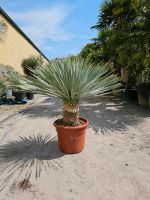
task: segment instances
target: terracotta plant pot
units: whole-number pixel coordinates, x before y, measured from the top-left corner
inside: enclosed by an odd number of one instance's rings
[[[88,120],[81,118],[80,119],[85,122],[83,125],[78,126],[74,127],[70,127],[59,125],[57,125],[54,121],[54,125],[56,129],[58,137],[58,142],[60,150],[65,153],[70,154],[75,154],[80,152],[84,149],[85,141],[85,136],[87,127],[89,123]]]

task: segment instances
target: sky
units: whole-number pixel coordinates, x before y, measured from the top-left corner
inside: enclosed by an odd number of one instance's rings
[[[103,0],[0,0],[0,5],[15,22],[26,34],[49,59],[52,59],[58,57],[63,57],[69,55],[74,55],[78,54],[83,47],[90,41],[90,39],[97,36],[97,31],[89,28],[97,23],[99,8]]]

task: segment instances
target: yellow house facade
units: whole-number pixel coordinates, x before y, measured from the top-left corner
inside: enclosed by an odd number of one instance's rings
[[[7,14],[0,6],[0,21],[2,21],[5,23],[6,27],[6,33],[4,38],[1,42],[0,40],[0,64],[7,65],[11,66],[12,67],[17,71],[22,74],[23,74],[23,70],[21,66],[21,63],[24,58],[27,58],[31,56],[40,56],[45,64],[46,63],[49,61],[49,60],[28,37],[16,24]]]

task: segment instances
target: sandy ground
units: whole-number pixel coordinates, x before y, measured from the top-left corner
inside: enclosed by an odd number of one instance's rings
[[[40,95],[35,95],[35,98],[32,100],[27,100],[29,101],[25,104],[18,104],[10,105],[12,104],[8,105],[0,105],[0,122],[7,119],[8,118],[12,117],[12,116],[17,114],[18,112],[22,112],[28,108],[36,103],[41,97]]]
[[[65,155],[58,150],[57,143],[56,133],[52,124],[54,120],[61,116],[62,112],[61,108],[61,104],[57,99],[45,97],[41,97],[37,102],[24,112],[17,113],[5,120],[1,112],[0,133],[0,200],[30,200],[34,199],[45,200],[120,200],[150,200],[150,110],[141,107],[137,105],[128,104],[118,101],[106,101],[99,99],[84,101],[81,107],[81,116],[85,117],[90,120],[90,125],[87,131],[86,144],[84,151],[82,153],[74,155]],[[29,180],[28,184],[22,180]]]

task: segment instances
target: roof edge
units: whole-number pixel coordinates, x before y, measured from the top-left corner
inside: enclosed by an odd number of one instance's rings
[[[41,55],[49,62],[49,60],[40,50],[31,40],[21,29],[20,27],[19,29],[19,27],[8,15],[0,6],[0,14],[2,14],[2,17],[3,15],[5,19],[12,25],[13,25],[14,28],[28,41]]]

